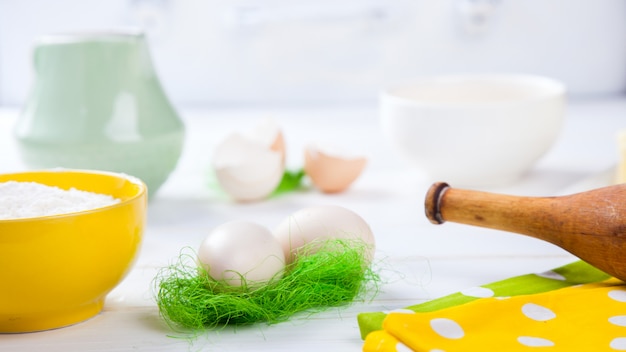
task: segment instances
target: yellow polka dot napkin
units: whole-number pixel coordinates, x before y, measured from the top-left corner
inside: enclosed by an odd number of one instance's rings
[[[577,262],[545,273],[525,275],[470,289],[433,301],[384,314],[380,329],[367,331],[363,351],[418,351],[441,352],[486,350],[491,351],[529,351],[538,349],[556,351],[626,351],[626,286],[620,281],[615,279],[583,262]],[[370,319],[370,326],[362,326],[366,320],[360,317],[361,329],[375,326]]]

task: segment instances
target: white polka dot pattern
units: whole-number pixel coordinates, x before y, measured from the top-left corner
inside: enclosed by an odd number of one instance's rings
[[[617,337],[619,338],[614,338],[610,343],[610,347],[615,350],[622,351],[626,350],[626,337]]]
[[[564,276],[553,271],[545,271],[547,272],[539,273],[534,274],[536,275],[545,278],[562,281],[565,281],[566,279]]]
[[[398,342],[395,347],[397,352],[412,352],[413,350],[401,342]]]
[[[435,318],[430,321],[430,325],[433,330],[438,334],[443,337],[451,339],[458,339],[463,337],[465,333],[462,327],[456,322],[450,319],[444,318]]]
[[[608,321],[614,325],[626,327],[626,316],[624,315],[620,315],[622,316],[614,316],[609,318]]]
[[[612,299],[619,302],[626,302],[626,291],[616,289],[614,290],[609,291],[608,296]]]
[[[577,285],[537,294],[512,296],[505,299],[495,296],[494,290],[483,287],[473,287],[460,292],[463,296],[478,298],[469,302],[460,296],[464,303],[450,309],[404,314],[390,314],[385,327],[388,332],[397,331],[396,340],[386,347],[392,351],[399,340],[406,345],[398,344],[397,350],[403,352],[410,349],[429,352],[462,351],[482,351],[487,346],[498,346],[498,350],[515,352],[544,351],[562,352],[577,351],[626,351],[626,283],[613,278],[604,281]]]
[[[521,344],[528,347],[550,347],[554,346],[554,342],[551,341],[547,339],[537,337],[521,336],[517,339],[520,344]]]
[[[550,320],[556,318],[556,314],[551,310],[545,307],[532,303],[528,303],[523,305],[521,310],[525,316],[531,319],[538,321],[545,321]]]

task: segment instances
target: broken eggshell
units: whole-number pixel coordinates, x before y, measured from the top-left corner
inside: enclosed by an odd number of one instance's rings
[[[324,147],[317,145],[310,145],[305,150],[305,162],[304,169],[314,186],[325,193],[335,193],[344,191],[359,177],[366,165],[367,159],[361,156],[350,156],[336,148]]]
[[[243,134],[244,138],[254,141],[256,141],[272,150],[282,154],[282,162],[285,163],[286,152],[285,141],[281,130],[275,122],[271,119],[266,119],[251,130]]]
[[[213,159],[213,165],[218,182],[224,191],[237,201],[253,201],[262,199],[270,195],[280,182],[284,171],[284,152],[273,150],[271,145],[267,145],[256,139],[247,138],[241,134],[232,134],[216,147]]]

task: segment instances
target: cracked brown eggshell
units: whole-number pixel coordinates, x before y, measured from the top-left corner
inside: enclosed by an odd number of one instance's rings
[[[305,172],[309,177],[314,186],[325,193],[337,193],[346,190],[360,175],[364,169],[367,163],[367,158],[360,156],[355,157],[351,156],[343,156],[339,153],[334,152],[330,150],[311,145],[305,149],[304,157],[305,161],[304,168]]]

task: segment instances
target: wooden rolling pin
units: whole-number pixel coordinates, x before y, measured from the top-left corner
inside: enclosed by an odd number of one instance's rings
[[[452,188],[447,183],[435,183],[428,190],[425,201],[425,211],[428,218],[433,224],[441,224],[448,221],[523,234],[549,242],[562,248],[601,270],[626,282],[626,184],[617,185],[561,197],[523,197]]]

